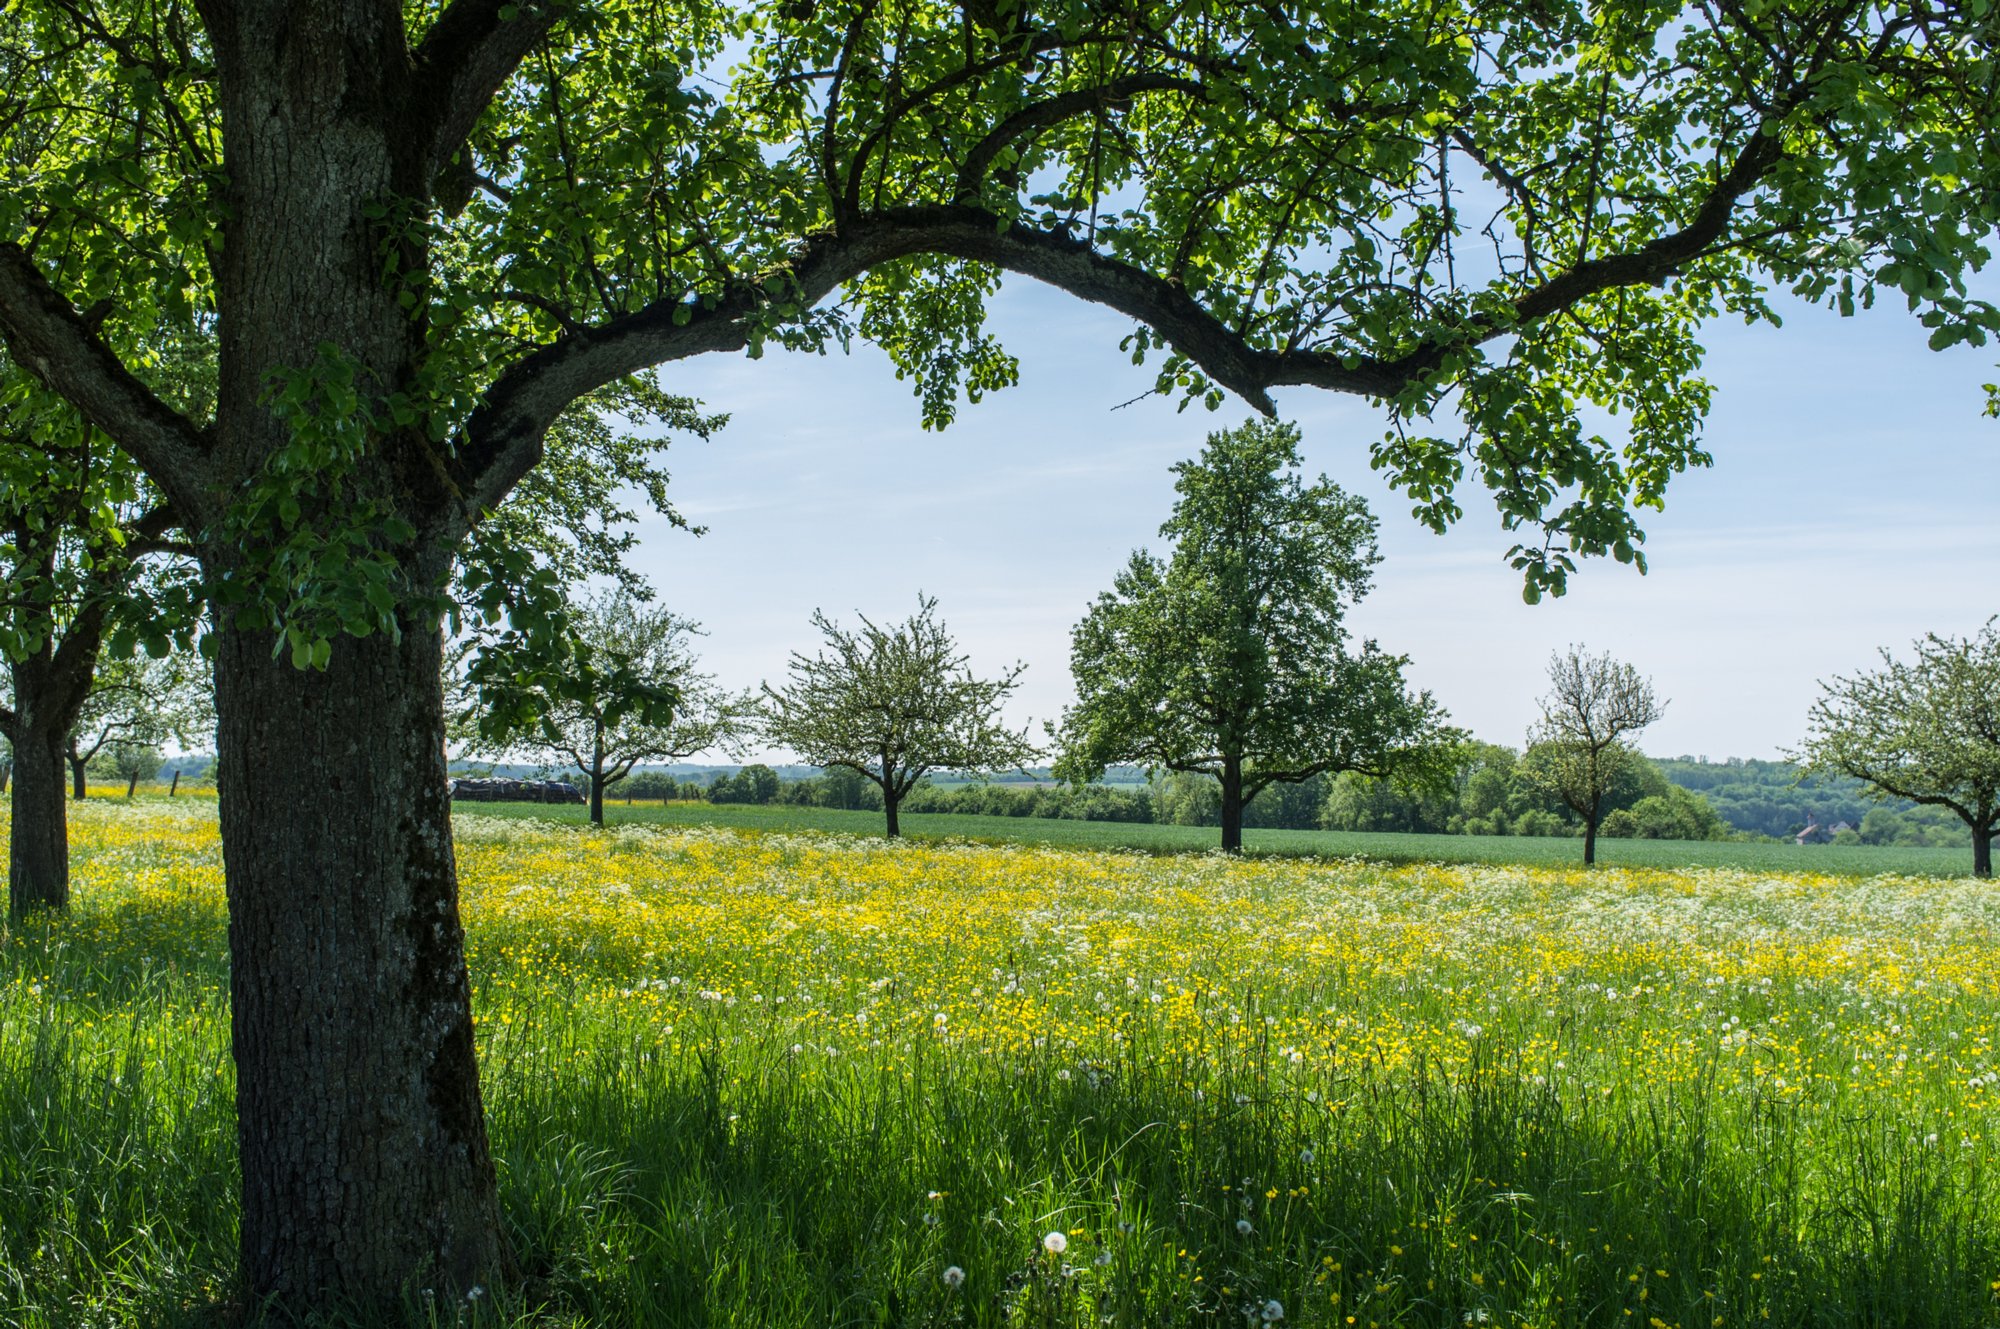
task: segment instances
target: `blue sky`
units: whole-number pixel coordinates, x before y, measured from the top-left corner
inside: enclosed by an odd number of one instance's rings
[[[1655,755],[1772,756],[1798,739],[1819,678],[1870,666],[1880,645],[1900,649],[1925,631],[1965,635],[2000,610],[2000,423],[1980,414],[1996,351],[1928,352],[1922,329],[1898,308],[1844,320],[1818,309],[1788,305],[1783,329],[1714,325],[1707,374],[1718,388],[1705,439],[1716,465],[1675,480],[1664,513],[1647,514],[1649,575],[1606,561],[1587,563],[1566,597],[1527,607],[1503,555],[1511,543],[1481,491],[1464,491],[1465,519],[1444,538],[1425,531],[1366,464],[1381,415],[1363,400],[1295,388],[1278,399],[1282,414],[1302,425],[1307,466],[1366,496],[1381,520],[1384,565],[1353,626],[1411,659],[1410,674],[1480,738],[1517,745],[1534,714],[1550,652],[1571,642],[1614,653],[1650,675],[1671,704],[1640,742]],[[712,357],[669,367],[663,383],[733,417],[714,441],[677,444],[668,457],[677,505],[711,530],[700,539],[648,522],[636,562],[668,605],[704,624],[703,666],[735,688],[781,677],[789,651],[816,646],[809,616],[901,618],[928,592],[982,672],[1019,659],[1029,665],[1012,711],[1017,721],[1054,719],[1069,700],[1068,631],[1137,545],[1152,546],[1173,502],[1169,467],[1248,414],[1236,401],[1213,414],[1152,399],[1114,410],[1151,383],[1116,347],[1130,324],[1112,313],[1023,281],[1011,281],[993,304],[993,327],[1021,361],[1021,385],[970,407],[942,434],[922,430],[916,401],[877,351],[859,346],[852,356]]]

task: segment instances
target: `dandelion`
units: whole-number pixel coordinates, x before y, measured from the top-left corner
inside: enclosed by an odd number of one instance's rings
[[[1284,1308],[1281,1302],[1275,1299],[1265,1300],[1260,1311],[1262,1320],[1266,1323],[1274,1323],[1283,1319],[1285,1314]]]
[[[1068,1249],[1068,1240],[1066,1235],[1059,1230],[1047,1233],[1043,1238],[1041,1243],[1044,1250],[1052,1255],[1061,1255]]]
[[[1100,1268],[1107,1266],[1111,1263],[1112,1257],[1109,1251],[1100,1251],[1093,1258],[1092,1264]]]
[[[1241,1236],[1250,1236],[1254,1230],[1252,1223],[1246,1218],[1237,1220],[1236,1225],[1236,1229]]]
[[[947,1267],[942,1274],[942,1280],[948,1288],[955,1289],[962,1285],[965,1279],[965,1272],[961,1267],[953,1265]]]
[[[1311,1166],[1316,1160],[1316,1155],[1314,1150],[1309,1147],[1301,1149],[1299,1156],[1301,1163],[1307,1166]]]

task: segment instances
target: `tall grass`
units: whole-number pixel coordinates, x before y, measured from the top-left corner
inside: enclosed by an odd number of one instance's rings
[[[1993,1223],[1997,986],[1989,960],[2000,910],[1980,889],[1947,882],[1319,866],[628,829],[600,835],[471,818],[460,825],[485,1082],[520,1285],[458,1306],[410,1288],[409,1322],[537,1325],[1264,1325],[1577,1325],[2000,1325],[2000,1227]],[[234,1287],[234,1136],[223,923],[212,809],[106,806],[79,814],[78,912],[7,937],[0,973],[0,1323],[25,1326],[198,1325],[255,1316]]]

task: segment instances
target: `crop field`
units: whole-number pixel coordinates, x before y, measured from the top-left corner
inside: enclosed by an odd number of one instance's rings
[[[645,825],[608,830],[469,813],[458,818],[460,863],[488,1106],[520,1285],[450,1307],[410,1288],[411,1323],[561,1326],[1644,1326],[2000,1326],[2000,895],[1968,879],[1765,872],[1221,858]],[[7,937],[0,967],[0,1323],[23,1327],[194,1325],[234,1318],[234,1134],[221,867],[213,801],[119,801],[76,809],[76,911]]]
[[[1656,868],[1714,868],[1868,876],[1886,873],[1951,876],[1971,873],[1971,848],[1849,846],[1693,841],[1599,839],[1598,854],[1604,864]],[[1364,857],[1388,863],[1471,863],[1566,867],[1581,861],[1581,839],[1557,837],[1482,837],[1451,835],[1250,829],[1245,830],[1245,851],[1254,856]],[[1217,828],[996,816],[905,812],[901,816],[903,834],[915,838],[1010,842],[1163,853],[1203,852],[1220,845]],[[786,805],[716,805],[689,802],[628,804],[611,797],[606,804],[607,823],[732,827],[736,829],[882,835],[884,814]],[[523,804],[470,804],[483,814],[583,823],[588,815],[582,806]]]

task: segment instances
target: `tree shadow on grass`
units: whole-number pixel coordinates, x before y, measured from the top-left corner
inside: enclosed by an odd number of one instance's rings
[[[509,1216],[542,1296],[593,1324],[1209,1324],[1281,1305],[1287,1323],[1618,1325],[1622,1323],[1938,1326],[1991,1324],[2000,1247],[1983,1218],[1981,1179],[1942,1148],[1858,1122],[1809,1147],[1797,1112],[1769,1101],[1720,1101],[1698,1084],[1614,1109],[1485,1069],[1452,1083],[1425,1073],[1331,1083],[1316,1103],[1250,1075],[1193,1085],[1143,1066],[1002,1075],[937,1067],[814,1078],[781,1058],[749,1071],[739,1062],[679,1073],[639,1055],[507,1100],[499,1110]],[[1060,1255],[1040,1243],[1061,1232]]]

